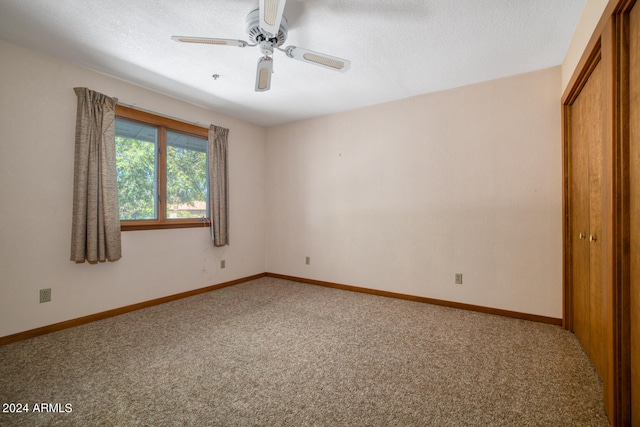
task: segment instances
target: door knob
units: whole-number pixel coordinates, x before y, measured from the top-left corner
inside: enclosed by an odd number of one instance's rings
[[[581,232],[579,234],[579,239],[584,239],[586,238],[586,234],[585,234]]]
[[[597,241],[597,235],[593,234],[595,235],[590,235],[590,236],[589,240],[593,242]]]

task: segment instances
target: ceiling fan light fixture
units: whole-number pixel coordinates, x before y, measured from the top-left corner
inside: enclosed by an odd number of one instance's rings
[[[270,57],[266,56],[260,58],[258,62],[256,77],[255,92],[262,92],[270,90],[271,76],[273,70],[273,61]]]

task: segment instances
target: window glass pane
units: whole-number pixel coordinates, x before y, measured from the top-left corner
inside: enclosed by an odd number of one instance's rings
[[[167,189],[166,206],[167,218],[171,219],[182,218],[201,218],[208,217],[207,194],[207,139],[167,130]]]
[[[157,127],[146,125],[124,119],[116,118],[115,130],[116,134],[116,163],[120,220],[157,219],[157,205],[156,201],[157,187]]]

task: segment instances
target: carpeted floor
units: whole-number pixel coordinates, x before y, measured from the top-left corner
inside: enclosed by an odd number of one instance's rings
[[[6,410],[16,410],[9,403],[29,404],[29,413],[0,414],[0,425],[136,426],[609,426],[602,403],[602,383],[575,337],[561,327],[267,278],[246,283],[5,346],[0,347],[0,402]]]

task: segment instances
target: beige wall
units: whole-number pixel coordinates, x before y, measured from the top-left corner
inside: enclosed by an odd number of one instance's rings
[[[575,31],[566,55],[562,65],[562,92],[566,89],[570,79],[576,68],[580,59],[609,1],[610,0],[587,0],[586,4]]]
[[[560,67],[267,129],[242,122],[2,41],[0,41],[0,130],[0,296],[0,337],[106,310],[256,274],[266,271],[561,318],[561,220]],[[75,116],[75,85],[87,87],[169,115],[230,127],[231,247],[214,249],[205,229],[123,232],[123,258],[118,263],[74,265],[69,259]],[[52,287],[52,303],[38,304],[38,289]],[[454,273],[464,273],[464,285],[453,285]],[[226,259],[227,269],[218,269],[219,259]],[[311,256],[311,266],[304,265],[304,256]]]
[[[561,147],[560,114],[561,69],[555,68],[271,128],[267,132],[267,271],[277,273],[559,318],[562,314],[561,239]],[[464,284],[454,285],[454,273],[463,273]],[[305,265],[305,256],[311,256],[311,265]]]
[[[0,336],[7,335],[106,310],[256,274],[265,272],[264,189],[264,128],[239,121],[43,55],[0,41],[0,229]],[[207,229],[124,232],[122,237],[123,257],[119,262],[96,265],[69,262],[76,99],[73,88],[77,86],[84,86],[141,106],[208,125],[212,123],[229,128],[231,245],[225,248],[213,248]],[[39,304],[39,289],[52,287],[52,302]],[[225,258],[226,269],[218,269],[219,260]]]

